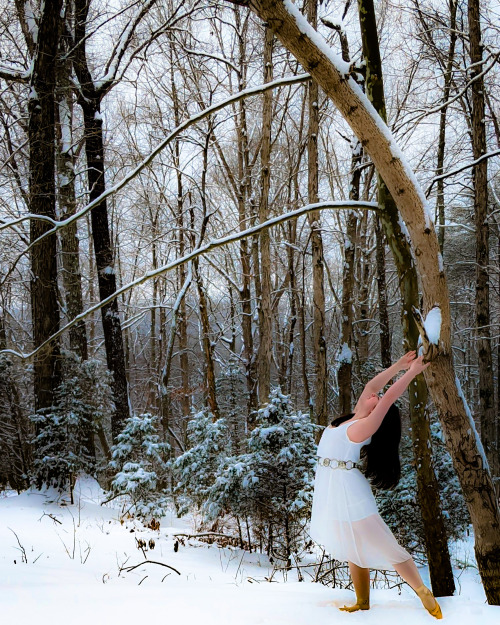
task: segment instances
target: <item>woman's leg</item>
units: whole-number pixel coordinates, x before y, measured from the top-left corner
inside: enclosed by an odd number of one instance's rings
[[[423,581],[417,568],[413,560],[414,559],[410,559],[398,564],[393,565],[397,573],[415,590],[423,585]]]
[[[368,610],[370,606],[369,604],[370,578],[369,569],[360,567],[349,561],[348,563],[351,576],[354,585],[356,596],[356,604],[352,606],[345,606],[339,609],[341,610],[351,612],[359,610]]]
[[[437,618],[441,618],[441,613],[437,602],[432,593],[428,588],[424,586],[423,581],[415,564],[412,558],[402,563],[396,564],[393,565],[396,571],[414,590],[421,600],[425,608]]]

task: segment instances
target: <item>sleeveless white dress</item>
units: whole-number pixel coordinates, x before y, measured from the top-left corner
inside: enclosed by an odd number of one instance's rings
[[[370,484],[361,471],[356,468],[350,469],[332,468],[318,463],[316,470],[310,526],[310,537],[335,559],[341,561],[350,561],[361,567],[388,570],[394,570],[394,564],[401,563],[411,558],[410,554],[398,544],[391,531],[379,515],[375,499]],[[348,438],[347,431],[354,420],[335,427],[325,427],[316,454],[322,458],[359,462],[361,448],[371,441],[371,437],[360,443],[353,442]]]

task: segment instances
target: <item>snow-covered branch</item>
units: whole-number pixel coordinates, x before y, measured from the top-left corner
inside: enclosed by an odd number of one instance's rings
[[[58,230],[65,227],[84,216],[105,199],[122,189],[153,161],[156,156],[170,143],[185,130],[209,116],[242,99],[263,93],[268,90],[281,86],[294,84],[307,81],[310,77],[308,73],[282,78],[274,81],[245,89],[207,108],[192,116],[180,124],[146,157],[132,170],[117,183],[109,188],[98,197],[73,215],[64,220],[54,222],[45,216],[29,214],[12,220],[0,225],[0,231],[18,224],[30,219],[36,219],[53,222],[54,227],[32,243],[25,253],[35,244],[39,243],[44,237],[52,235]]]
[[[485,160],[495,156],[500,155],[500,149],[490,152],[486,153],[477,159],[464,165],[449,172],[440,175],[433,178],[427,189],[425,193],[427,198],[430,193],[435,182],[455,175],[465,170],[473,167]]]
[[[185,255],[152,271],[148,271],[138,278],[123,286],[110,296],[83,312],[68,323],[30,353],[26,354],[9,349],[0,351],[0,353],[7,353],[22,359],[30,359],[45,348],[49,343],[90,315],[120,296],[134,288],[152,279],[160,276],[215,249],[257,234],[265,230],[289,220],[298,218],[311,212],[330,209],[339,210],[351,209],[378,210],[377,202],[357,201],[327,201],[307,205],[299,209],[294,210],[270,219],[252,227],[221,238],[215,239]]]

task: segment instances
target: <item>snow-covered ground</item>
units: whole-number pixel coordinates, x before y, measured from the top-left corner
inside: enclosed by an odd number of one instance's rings
[[[0,617],[2,624],[73,625],[97,625],[146,622],[152,623],[181,621],[186,625],[328,625],[332,623],[399,624],[411,625],[435,621],[424,610],[412,590],[404,586],[402,591],[378,589],[372,590],[372,608],[369,612],[346,613],[336,608],[353,601],[353,591],[330,588],[310,581],[300,582],[291,574],[286,582],[275,575],[271,584],[264,579],[272,569],[266,556],[189,539],[175,551],[175,533],[193,532],[193,520],[187,517],[179,519],[172,514],[162,518],[159,531],[149,530],[131,518],[120,524],[118,508],[110,504],[101,507],[102,492],[92,479],[78,481],[74,506],[53,502],[54,493],[26,492],[20,495],[0,495]],[[469,566],[464,569],[456,568],[457,596],[440,599],[444,618],[456,625],[499,625],[500,607],[487,606],[475,565],[472,540],[452,544],[453,559]],[[129,572],[119,571],[123,567],[139,564],[145,560],[135,543],[138,538],[155,541],[155,548],[146,552],[148,559],[174,567],[178,572],[157,564],[144,564]],[[427,570],[422,569],[424,580],[428,581]]]

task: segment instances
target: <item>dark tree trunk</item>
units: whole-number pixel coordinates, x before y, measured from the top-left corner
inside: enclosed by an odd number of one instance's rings
[[[422,376],[418,376],[409,387],[411,430],[417,474],[417,495],[422,517],[432,586],[435,596],[451,596],[455,589],[439,495],[439,487],[432,465],[430,429],[425,410],[427,399],[427,389]],[[412,258],[409,243],[402,232],[397,207],[382,178],[378,176],[378,199],[382,224],[394,257],[401,285],[403,334],[407,350],[416,349],[419,333],[412,316],[412,306],[419,307],[417,274]],[[382,69],[373,0],[358,0],[359,16],[362,35],[363,52],[366,65],[366,93],[381,117],[385,120],[386,116]]]
[[[496,418],[494,402],[494,383],[492,361],[490,331],[489,278],[488,270],[489,256],[488,191],[488,160],[484,159],[473,167],[475,225],[476,235],[476,319],[478,350],[479,382],[479,408],[481,428],[481,438],[493,477],[499,476],[499,453],[496,436]],[[477,77],[483,70],[483,45],[481,40],[480,9],[479,0],[468,0],[468,12],[471,70],[472,114],[472,137],[473,157],[475,161],[487,152],[486,141],[484,83],[483,77]]]
[[[89,200],[92,201],[106,191],[102,118],[100,110],[100,103],[106,92],[105,88],[96,89],[91,76],[87,61],[85,33],[89,7],[88,0],[75,0],[75,34],[74,67],[80,86],[79,103],[83,111],[85,134],[85,149],[88,176]],[[124,422],[130,414],[123,338],[117,298],[101,308],[101,315],[106,353],[107,367],[113,375],[113,390],[115,409],[112,419],[112,435],[114,441],[123,428]],[[115,265],[109,225],[106,199],[91,210],[92,237],[96,264],[100,300],[104,300],[116,291],[116,282]]]
[[[13,373],[11,361],[4,355],[0,353],[0,451],[2,455],[1,464],[7,468],[9,484],[11,488],[15,489],[19,492],[28,487],[27,476],[29,472],[29,447],[28,443],[29,433],[29,425],[23,414],[17,385]],[[4,306],[0,306],[0,350],[7,349],[7,344],[4,317]]]
[[[446,67],[444,77],[443,100],[443,107],[440,114],[440,120],[437,159],[436,176],[442,176],[444,169],[444,161],[446,138],[447,103],[449,98],[453,75],[452,73],[455,54],[455,46],[457,37],[456,20],[456,15],[458,3],[457,0],[449,0],[450,16],[450,40]],[[436,205],[439,225],[438,236],[439,243],[442,255],[444,249],[445,231],[445,212],[444,189],[444,179],[437,180],[437,196]]]
[[[101,307],[101,314],[106,352],[107,366],[113,376],[113,395],[116,409],[112,421],[112,435],[114,441],[123,428],[124,422],[129,416],[128,393],[122,332],[117,300],[115,297],[108,305]],[[116,291],[116,279],[106,200],[91,210],[92,233],[101,302]],[[90,202],[105,192],[103,132],[98,101],[93,101],[90,106],[83,104],[85,129],[85,151],[87,160],[89,195]]]
[[[379,336],[380,338],[380,344],[381,360],[383,368],[387,368],[391,366],[391,337],[389,323],[386,278],[385,247],[385,237],[378,216],[374,216],[374,222],[376,241],[376,254],[377,274],[378,296],[378,304],[380,328]]]
[[[61,28],[60,17],[62,0],[43,3],[38,29],[38,42],[34,52],[31,88],[28,103],[28,132],[30,151],[30,212],[55,219],[55,123],[54,110],[56,63]],[[34,348],[38,347],[59,329],[59,310],[57,280],[56,235],[52,234],[33,246],[31,252],[31,304]],[[34,357],[34,374],[35,408],[39,410],[49,407],[53,404],[55,390],[60,383],[59,341],[55,340]],[[34,219],[30,223],[30,243],[34,242],[52,227],[48,223]]]

